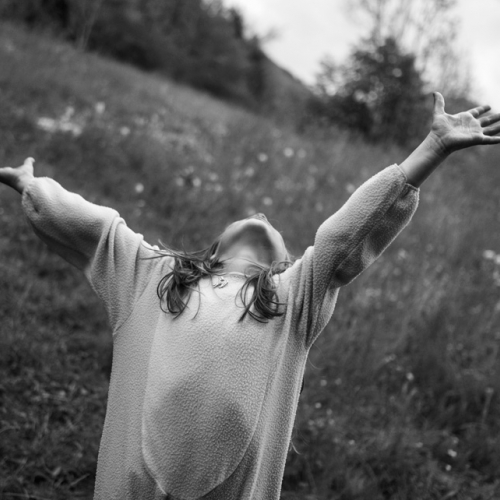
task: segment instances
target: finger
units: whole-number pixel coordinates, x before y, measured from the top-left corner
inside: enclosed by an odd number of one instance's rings
[[[492,126],[488,127],[487,127],[483,129],[483,134],[489,136],[495,136],[495,135],[500,133],[500,124],[498,123]]]
[[[484,113],[490,110],[492,108],[488,105],[482,105],[484,106],[479,106],[475,108],[470,109],[468,112],[471,113],[474,118],[477,118]]]
[[[30,157],[29,157],[24,160],[24,165],[28,166],[33,167],[34,162],[35,162],[34,158]]]
[[[500,144],[500,136],[495,136],[491,137],[489,136],[485,136],[483,139],[483,144],[492,145],[496,144]]]
[[[435,92],[433,93],[434,101],[434,114],[444,114],[445,110],[444,112],[445,102],[443,96],[439,92]]]
[[[500,121],[500,113],[496,114],[495,114],[483,117],[479,120],[480,123],[483,127],[491,125],[499,121]]]

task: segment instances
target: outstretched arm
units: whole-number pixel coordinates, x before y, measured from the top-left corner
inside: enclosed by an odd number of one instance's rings
[[[96,205],[84,200],[81,196],[67,191],[53,179],[33,176],[33,159],[28,158],[21,167],[14,168],[6,167],[0,169],[0,181],[21,193],[24,211],[36,234],[54,251],[70,263],[84,272],[94,289],[104,302],[107,309],[112,327],[115,331],[126,319],[132,310],[136,300],[141,294],[151,277],[151,270],[160,260],[150,258],[157,256],[156,252],[143,241],[143,237],[129,229],[116,211],[110,208]]]
[[[433,121],[431,130],[425,139],[415,150],[400,166],[405,173],[409,183],[418,188],[436,168],[453,152],[462,149],[477,145],[483,145],[500,144],[500,118],[500,114],[484,115],[490,110],[490,106],[481,106],[453,115],[446,114],[444,98],[437,91],[434,95],[434,102]]]
[[[297,316],[293,318],[293,323],[306,332],[307,346],[313,342],[332,314],[338,288],[350,282],[370,265],[386,248],[410,220],[417,206],[419,186],[446,157],[454,151],[476,145],[500,143],[500,115],[484,115],[490,108],[486,106],[475,108],[467,112],[451,115],[445,114],[443,97],[436,92],[432,130],[420,146],[399,166],[394,165],[383,170],[362,185],[341,208],[321,225],[317,232],[314,245],[287,272],[293,283],[292,289],[296,291],[293,299]]]

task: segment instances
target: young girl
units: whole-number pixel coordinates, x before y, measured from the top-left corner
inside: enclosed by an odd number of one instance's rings
[[[33,159],[28,159],[20,168],[0,168],[0,181],[21,192],[24,209],[37,235],[66,260],[81,269],[107,308],[114,338],[113,362],[106,419],[100,448],[95,491],[95,499],[262,500],[278,498],[308,351],[332,315],[340,286],[351,281],[374,261],[409,221],[417,206],[419,185],[453,151],[475,145],[500,143],[500,114],[486,116],[487,105],[456,115],[445,114],[443,97],[436,92],[432,129],[423,142],[401,165],[390,166],[362,185],[342,208],[318,228],[314,244],[292,266],[281,236],[261,214],[230,224],[207,252],[189,256],[148,246],[139,234],[132,232],[114,210],[90,204],[50,179],[33,177]]]

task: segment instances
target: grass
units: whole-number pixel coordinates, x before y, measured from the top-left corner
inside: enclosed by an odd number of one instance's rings
[[[484,500],[500,497],[500,372],[500,303],[497,296],[500,283],[500,234],[497,230],[500,210],[499,148],[458,153],[425,185],[415,219],[375,265],[341,292],[335,316],[312,350],[296,422],[296,429],[283,483],[283,500],[473,499]],[[92,201],[117,208],[130,226],[154,243],[159,237],[175,247],[193,249],[207,246],[226,224],[253,211],[262,211],[280,228],[293,254],[300,255],[313,240],[316,227],[346,200],[354,188],[385,165],[402,160],[407,152],[392,147],[366,144],[340,131],[302,136],[194,91],[94,55],[77,52],[69,46],[2,24],[0,35],[0,165],[16,164],[28,156],[35,156],[37,175],[48,175]],[[3,187],[0,191],[0,498],[73,499],[92,497],[97,451],[104,416],[111,350],[106,314],[79,274],[44,248],[25,222],[17,194]]]

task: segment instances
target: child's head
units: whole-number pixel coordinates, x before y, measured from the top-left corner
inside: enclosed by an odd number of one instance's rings
[[[222,234],[215,239],[211,246],[201,251],[188,253],[169,250],[161,253],[175,257],[174,269],[164,277],[158,285],[158,296],[166,307],[165,311],[178,315],[184,311],[192,291],[196,290],[199,279],[216,274],[218,275],[239,270],[249,276],[239,292],[245,307],[241,320],[248,314],[259,321],[265,321],[284,314],[277,294],[273,276],[282,272],[292,264],[281,235],[269,222],[262,213],[235,222],[226,227]],[[251,297],[247,299],[247,292],[252,288]]]
[[[219,237],[212,258],[224,265],[230,261],[236,259],[254,264],[260,268],[270,268],[273,263],[287,261],[290,259],[281,233],[275,229],[267,219],[264,214],[259,213],[249,217],[235,222],[229,225]]]

